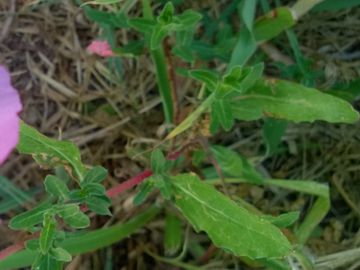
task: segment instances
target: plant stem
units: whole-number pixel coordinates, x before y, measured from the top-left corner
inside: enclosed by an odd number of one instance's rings
[[[126,181],[108,190],[107,191],[107,195],[110,197],[114,197],[135,186],[139,184],[145,180],[148,177],[152,175],[152,171],[148,170],[145,170],[145,171]]]
[[[158,49],[154,50],[150,50],[151,56],[155,65],[156,72],[156,76],[163,107],[165,118],[166,123],[173,123],[173,111],[172,94],[170,82],[169,78],[168,73],[167,65],[164,50],[162,45]],[[143,8],[143,14],[144,18],[149,19],[153,19],[153,15],[151,7],[149,0],[142,0]],[[148,40],[151,38],[147,35],[146,38]]]

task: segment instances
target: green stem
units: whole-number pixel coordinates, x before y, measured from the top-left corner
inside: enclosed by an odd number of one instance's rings
[[[172,94],[170,80],[168,75],[167,64],[163,47],[161,45],[158,49],[150,51],[151,56],[154,63],[155,64],[157,81],[162,102],[165,118],[166,123],[173,123],[173,110]],[[151,7],[149,0],[142,0],[143,8],[143,14],[144,18],[149,19],[153,19],[153,15]],[[151,37],[147,37],[148,40]]]

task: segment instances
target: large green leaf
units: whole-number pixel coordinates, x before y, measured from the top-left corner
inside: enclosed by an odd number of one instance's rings
[[[198,177],[188,174],[182,174],[172,178],[175,198],[175,204],[192,224],[197,231],[205,231],[216,245],[238,256],[245,256],[253,259],[283,257],[288,255],[291,251],[291,245],[279,229],[264,219],[247,211],[218,191],[212,186],[201,181]]]
[[[241,120],[253,120],[258,119],[264,116],[269,116],[274,118],[290,120],[296,122],[312,122],[316,120],[322,120],[334,123],[339,122],[348,123],[352,123],[358,120],[359,115],[350,104],[345,101],[319,91],[315,89],[306,87],[295,83],[280,80],[275,82],[259,82],[244,95],[239,97],[232,105],[234,117]]]
[[[60,141],[46,137],[40,133],[35,129],[29,126],[22,122],[20,126],[20,138],[18,143],[17,148],[20,153],[27,154],[31,154],[40,165],[48,167],[53,167],[57,166],[62,165],[70,169],[73,175],[74,176],[78,177],[81,182],[83,177],[86,170],[80,159],[80,153],[77,147],[73,143],[64,141]]]

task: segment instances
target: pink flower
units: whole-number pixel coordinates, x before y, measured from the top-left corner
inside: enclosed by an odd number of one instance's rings
[[[17,145],[19,137],[19,128],[20,120],[17,114],[21,111],[22,107],[19,96],[16,90],[12,87],[10,79],[10,74],[4,67],[0,65],[0,164],[2,164],[15,146]]]
[[[115,55],[114,54],[108,42],[106,41],[99,40],[95,40],[91,42],[91,44],[87,47],[87,51],[98,55],[103,57],[107,57]]]

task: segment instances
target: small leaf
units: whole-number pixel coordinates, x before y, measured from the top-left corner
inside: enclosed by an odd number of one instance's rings
[[[129,19],[128,22],[129,26],[140,32],[147,33],[149,34],[153,32],[154,27],[156,26],[156,22],[153,20],[146,19],[142,18],[132,18],[134,19]]]
[[[219,78],[218,79],[218,75],[214,72],[213,72],[209,70],[201,69],[199,70],[191,70],[189,71],[189,75],[195,79],[205,84],[211,91],[215,91],[217,87]]]
[[[111,204],[111,201],[105,196],[91,196],[86,199],[86,203],[89,209],[94,212],[100,215],[107,215],[111,216],[112,215],[109,209],[108,209]]]
[[[211,148],[212,153],[214,154],[215,158],[219,164],[219,165],[223,172],[231,176],[240,177],[243,173],[243,159],[235,152],[223,146],[217,145],[212,145]]]
[[[148,195],[153,189],[154,186],[152,182],[147,179],[147,180],[143,182],[140,186],[139,191],[136,195],[133,200],[133,204],[136,206],[138,206],[143,203],[146,199]]]
[[[212,105],[212,109],[217,116],[217,118],[219,122],[225,131],[229,131],[232,127],[234,123],[234,119],[232,113],[231,106],[229,102],[225,99],[224,98],[220,99],[215,99]]]
[[[43,215],[50,209],[51,205],[50,203],[46,202],[30,210],[20,214],[16,216],[10,220],[9,227],[14,230],[27,229],[31,228],[36,225],[42,223],[43,219]]]
[[[73,259],[72,258],[71,254],[64,249],[60,247],[56,247],[58,248],[52,248],[49,253],[55,260],[65,262],[69,262]]]
[[[92,168],[86,173],[86,174],[83,181],[79,184],[83,187],[91,183],[99,183],[101,182],[107,177],[108,173],[106,169],[100,166],[96,166]]]
[[[38,251],[40,248],[40,244],[39,239],[32,239],[27,241],[26,240],[25,246],[27,250],[34,251]]]
[[[39,254],[39,255],[35,260],[33,264],[31,269],[40,270],[62,270],[62,268],[63,264],[61,262],[57,261],[50,256],[49,254],[43,255],[44,254]]]
[[[65,183],[60,179],[53,175],[49,175],[47,176],[46,177],[44,183],[46,191],[56,197],[58,197],[64,200],[68,199],[69,195],[69,190]]]
[[[41,232],[39,240],[41,252],[45,255],[48,251],[52,245],[54,239],[56,227],[56,221],[55,221],[52,213],[47,213],[44,215],[43,228]]]
[[[57,212],[60,217],[63,218],[65,223],[74,228],[85,228],[89,226],[90,224],[90,220],[88,216],[82,212],[80,210],[78,205],[74,203],[75,204],[68,204],[62,205],[57,208]]]
[[[256,184],[260,184],[264,182],[263,177],[257,172],[249,161],[236,152],[227,148],[223,146],[217,145],[212,145],[211,150],[224,173],[231,176],[244,178],[248,181]]]
[[[282,214],[278,216],[264,215],[261,217],[267,220],[274,225],[281,228],[285,228],[290,226],[298,220],[300,216],[300,212],[298,211],[293,211],[291,212]]]
[[[173,18],[174,12],[174,7],[172,3],[173,2],[169,2],[171,1],[167,2],[163,9],[160,13],[157,19],[159,23],[163,24],[167,24],[171,23]]]
[[[93,195],[98,196],[104,195],[106,194],[106,190],[104,186],[100,184],[96,183],[91,183],[87,185],[86,186],[82,191],[83,192],[91,196]]]
[[[244,69],[244,75],[246,74],[240,83],[240,89],[238,89],[238,92],[244,93],[245,92],[249,89],[254,86],[257,81],[261,78],[264,69],[264,65],[262,62],[251,67],[248,67]]]
[[[279,229],[264,219],[256,215],[249,212],[232,201],[227,197],[205,182],[193,175],[187,174],[183,174],[173,177],[171,182],[174,186],[175,204],[191,223],[197,231],[205,231],[216,246],[218,246],[232,253],[237,256],[245,256],[254,259],[266,258],[266,259],[282,257],[289,255],[292,249],[291,245],[287,239]]]
[[[165,171],[166,173],[166,160],[161,150],[157,149],[156,149],[152,152],[151,157],[151,168],[154,174],[163,174]]]
[[[183,27],[190,28],[194,26],[202,19],[202,15],[201,14],[190,9],[185,11],[181,14],[176,16],[175,18],[176,22],[182,25]]]

